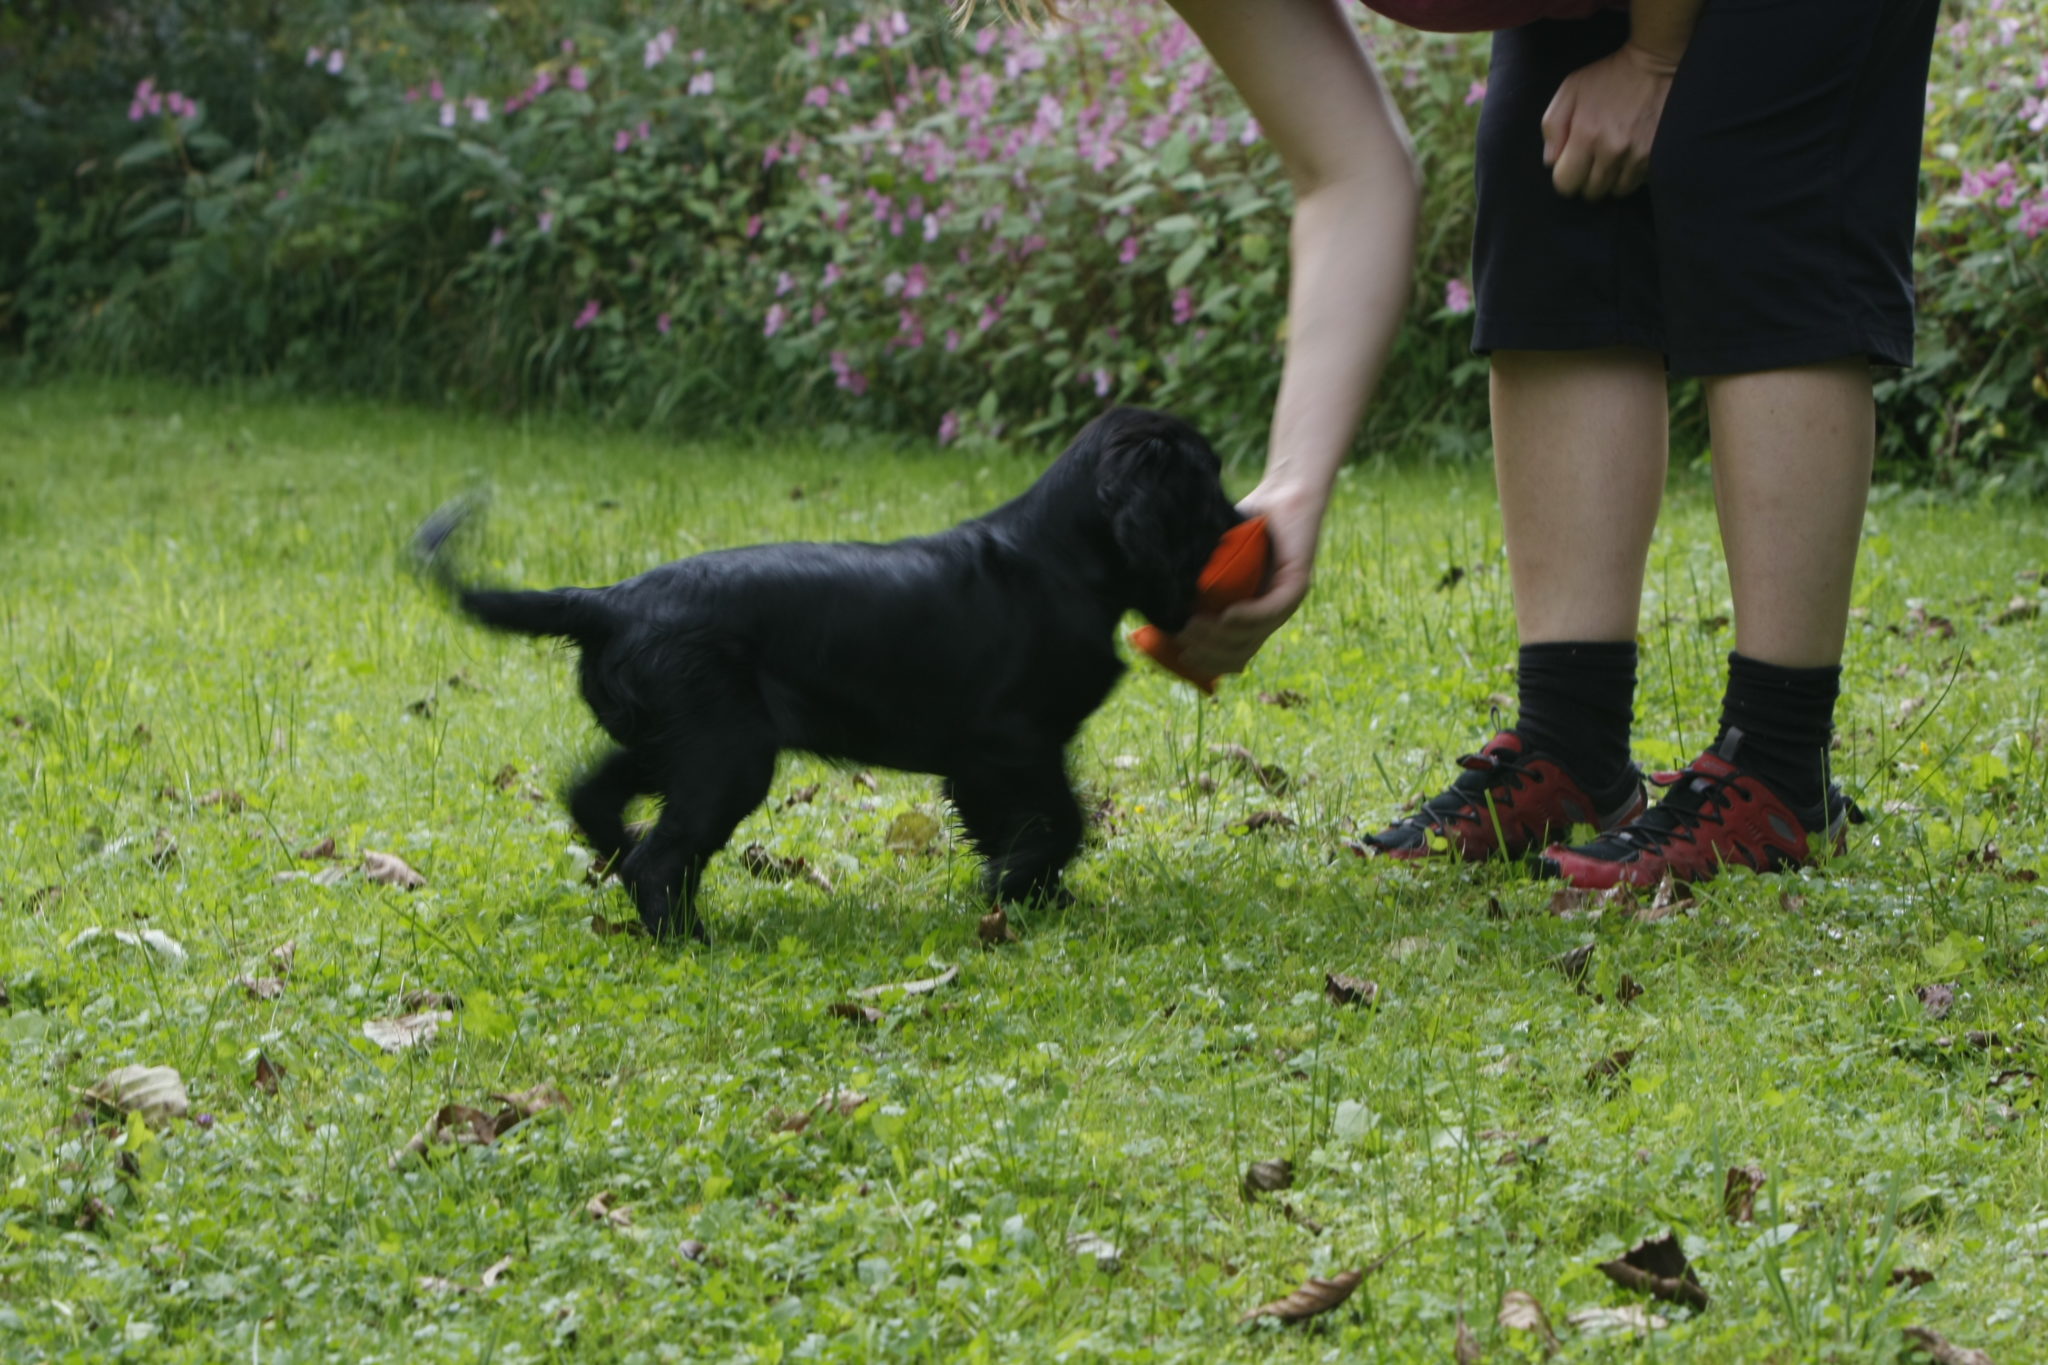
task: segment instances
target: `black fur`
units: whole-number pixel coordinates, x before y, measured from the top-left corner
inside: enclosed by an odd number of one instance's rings
[[[421,571],[478,621],[507,631],[571,639],[580,647],[582,695],[618,747],[577,780],[567,803],[600,857],[617,863],[650,932],[703,934],[693,906],[704,863],[767,794],[778,752],[790,748],[877,766],[940,774],[968,835],[985,858],[989,892],[1004,901],[1059,896],[1060,874],[1081,843],[1082,821],[1064,769],[1064,748],[1122,673],[1113,635],[1127,608],[1173,633],[1192,615],[1197,578],[1219,536],[1240,518],[1220,486],[1218,458],[1195,429],[1168,415],[1126,407],[1099,417],[1027,492],[996,510],[942,533],[884,544],[788,543],[711,552],[665,565],[608,588],[521,592],[469,584],[453,562],[448,540],[474,505],[450,504],[421,527],[412,546]],[[622,811],[640,793],[660,796],[663,808],[650,834],[631,846]]]

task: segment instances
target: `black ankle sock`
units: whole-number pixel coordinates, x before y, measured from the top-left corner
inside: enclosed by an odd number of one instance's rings
[[[1840,687],[1841,667],[1786,668],[1731,653],[1719,734],[1714,745],[1718,753],[1732,730],[1741,732],[1735,761],[1744,769],[1758,774],[1798,811],[1807,812],[1823,804],[1829,781],[1828,753],[1832,737],[1832,718]]]
[[[1625,799],[1637,781],[1628,756],[1638,649],[1633,641],[1613,642],[1554,642],[1520,646],[1518,662],[1519,713],[1514,727],[1531,749],[1553,756],[1578,780],[1603,811]]]

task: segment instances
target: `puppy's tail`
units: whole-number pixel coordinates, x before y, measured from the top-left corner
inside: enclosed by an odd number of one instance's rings
[[[449,502],[432,514],[413,536],[409,551],[416,572],[473,619],[493,628],[521,634],[568,638],[586,646],[598,643],[611,634],[613,619],[594,593],[584,589],[522,590],[489,587],[469,581],[462,571],[454,545],[459,530],[484,506],[483,496],[472,494]]]

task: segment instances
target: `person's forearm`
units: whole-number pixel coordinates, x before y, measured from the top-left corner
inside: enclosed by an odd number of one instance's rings
[[[1386,137],[1352,176],[1310,187],[1299,197],[1291,233],[1291,272],[1286,350],[1264,481],[1268,490],[1325,501],[1393,344],[1410,293],[1419,191],[1412,162],[1396,138]]]
[[[1691,37],[1703,0],[1630,0],[1630,43],[1641,52],[1674,71]]]

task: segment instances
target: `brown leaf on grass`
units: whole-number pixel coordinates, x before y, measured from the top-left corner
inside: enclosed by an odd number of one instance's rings
[[[1225,759],[1269,794],[1284,795],[1291,787],[1291,779],[1283,767],[1277,765],[1263,764],[1244,746],[1235,743],[1215,747],[1212,752]]]
[[[1623,973],[1616,984],[1615,993],[1617,1003],[1625,1007],[1645,993],[1645,988],[1638,983],[1628,973]]]
[[[365,849],[362,856],[362,872],[368,880],[379,884],[396,886],[406,890],[416,889],[426,884],[426,879],[394,854]]]
[[[253,977],[245,975],[237,978],[237,983],[252,997],[259,1000],[272,1001],[281,997],[284,991],[284,982],[277,977]]]
[[[1436,585],[1438,591],[1447,591],[1457,586],[1468,575],[1466,570],[1463,566],[1453,565],[1448,567],[1440,577]]]
[[[74,1229],[84,1232],[92,1232],[113,1218],[113,1210],[105,1201],[96,1196],[87,1196],[81,1203],[73,1221]]]
[[[1580,887],[1565,887],[1553,893],[1546,905],[1547,914],[1564,918],[1571,918],[1597,902],[1598,893]]]
[[[623,1206],[615,1206],[611,1203],[612,1197],[610,1191],[601,1191],[589,1200],[584,1207],[585,1214],[598,1222],[617,1228],[626,1228],[632,1226],[633,1218],[630,1208]]]
[[[2039,1084],[2040,1078],[2036,1072],[2023,1069],[2006,1069],[1998,1072],[1990,1082],[1990,1089],[2021,1088]]]
[[[1313,1235],[1321,1235],[1325,1230],[1324,1225],[1300,1212],[1293,1204],[1283,1201],[1280,1205],[1280,1211],[1287,1220]]]
[[[1952,639],[1956,632],[1952,621],[1945,617],[1929,613],[1924,604],[1916,602],[1908,606],[1906,630],[1902,632],[1896,627],[1892,628],[1895,633],[1904,633],[1923,639]]]
[[[137,1113],[154,1128],[168,1119],[186,1116],[191,1106],[180,1072],[170,1067],[126,1066],[115,1070],[80,1094],[81,1099],[98,1108],[122,1115]]]
[[[1916,1267],[1894,1266],[1888,1274],[1887,1283],[1892,1286],[1904,1286],[1910,1288],[1916,1288],[1932,1282],[1935,1277],[1930,1271]]]
[[[708,1246],[697,1239],[685,1239],[677,1246],[677,1253],[683,1260],[700,1263],[704,1261],[708,1252]]]
[[[1894,711],[1893,729],[1904,729],[1921,710],[1925,707],[1927,700],[1924,696],[1915,696],[1902,699]]]
[[[244,796],[235,790],[220,788],[208,791],[198,798],[196,804],[201,807],[219,807],[231,813],[239,813],[246,809],[247,802]]]
[[[516,765],[508,763],[501,766],[491,780],[491,785],[501,791],[510,790],[519,781],[520,771]]]
[[[1675,881],[1668,873],[1659,883],[1654,891],[1649,905],[1631,909],[1626,913],[1638,922],[1653,923],[1695,910],[1696,902],[1690,893],[1690,886]]]
[[[40,914],[59,901],[64,894],[64,888],[59,885],[48,885],[31,894],[24,902],[24,912],[31,914]]]
[[[1931,1329],[1914,1326],[1902,1330],[1909,1349],[1925,1354],[1939,1365],[1993,1365],[1992,1358],[1983,1350],[1956,1346]]]
[[[1005,908],[998,906],[988,913],[980,917],[977,924],[977,937],[985,947],[991,948],[1019,941],[1011,928]]]
[[[799,805],[812,804],[819,792],[821,784],[815,782],[794,789],[782,800],[781,807],[787,809]]]
[[[1270,827],[1293,828],[1296,822],[1289,816],[1277,810],[1261,810],[1250,813],[1239,822],[1247,832],[1253,832]]]
[[[434,1042],[441,1024],[452,1022],[454,1015],[446,1009],[432,1009],[394,1017],[372,1018],[361,1025],[364,1036],[387,1052],[395,1054]]]
[[[345,881],[353,874],[354,869],[344,865],[337,863],[311,875],[310,879],[314,884],[324,886],[335,886]],[[292,874],[280,874],[280,880],[292,876],[304,876],[304,873]]]
[[[2041,603],[2038,599],[2021,596],[2014,596],[1999,614],[1993,618],[1993,625],[2006,626],[2037,618],[2041,613]]]
[[[495,1132],[500,1136],[520,1123],[554,1110],[569,1111],[574,1107],[561,1088],[550,1082],[542,1082],[524,1091],[514,1092],[491,1092],[491,1098],[506,1107],[494,1119]]]
[[[252,1076],[252,1084],[265,1095],[276,1096],[287,1073],[286,1068],[270,1059],[267,1054],[259,1051]]]
[[[269,960],[280,975],[287,976],[291,974],[295,962],[296,946],[295,940],[288,940],[273,949],[269,955]]]
[[[1979,1030],[1972,1030],[1965,1033],[1960,1041],[1962,1046],[1973,1051],[1990,1052],[2005,1049],[2005,1040],[1998,1033]],[[1945,1035],[1934,1038],[1934,1047],[1947,1049],[1957,1046],[1958,1040],[1952,1036]]]
[[[1698,623],[1702,630],[1712,633],[1726,628],[1730,623],[1730,618],[1724,614],[1715,614],[1700,618]]]
[[[1753,1222],[1755,1197],[1767,1182],[1767,1176],[1759,1166],[1731,1167],[1725,1175],[1723,1202],[1725,1216],[1732,1222],[1742,1224]]]
[[[160,871],[166,869],[180,857],[179,850],[176,840],[169,831],[160,828],[155,833],[152,849],[147,858],[149,864]]]
[[[1485,913],[1488,920],[1503,921],[1511,917],[1497,894],[1490,893],[1487,898]]]
[[[1503,1295],[1496,1319],[1500,1326],[1510,1330],[1531,1332],[1537,1335],[1546,1355],[1556,1354],[1560,1343],[1540,1302],[1525,1290],[1510,1289]]]
[[[1589,943],[1549,959],[1549,965],[1563,976],[1566,981],[1581,989],[1590,969],[1595,946]]]
[[[843,1019],[860,1027],[876,1027],[884,1020],[883,1011],[875,1008],[842,1001],[834,1003],[828,1007],[827,1013],[833,1017]]]
[[[1365,1278],[1360,1270],[1346,1270],[1326,1278],[1310,1278],[1286,1297],[1262,1304],[1240,1316],[1240,1324],[1264,1317],[1271,1317],[1284,1322],[1296,1322],[1330,1311],[1346,1301]]]
[[[1255,1199],[1259,1193],[1270,1193],[1290,1188],[1293,1182],[1293,1170],[1290,1160],[1282,1158],[1252,1162],[1247,1167],[1241,1179],[1241,1193],[1246,1200]]]
[[[898,815],[890,824],[884,836],[884,845],[887,850],[903,855],[921,855],[931,852],[942,831],[940,823],[935,817],[923,811],[911,810]]]
[[[1307,699],[1302,693],[1292,689],[1282,689],[1275,691],[1262,691],[1256,695],[1261,703],[1285,709],[1291,709],[1305,704]]]
[[[812,867],[806,858],[773,855],[761,844],[757,842],[746,846],[739,855],[741,866],[751,875],[764,880],[804,880],[828,893],[833,891],[833,885],[823,873]]]
[[[1708,1304],[1708,1295],[1693,1271],[1675,1234],[1668,1233],[1642,1240],[1617,1259],[1599,1263],[1598,1268],[1614,1282],[1628,1288],[1649,1293],[1656,1298],[1704,1310]]]
[[[1481,1365],[1483,1354],[1476,1337],[1471,1331],[1461,1312],[1457,1318],[1453,1349],[1453,1358],[1457,1365]]]
[[[625,936],[649,937],[643,923],[637,919],[612,921],[598,914],[592,914],[588,923],[592,933],[600,937]]]
[[[330,834],[316,844],[299,850],[294,855],[296,859],[308,861],[337,859],[339,855],[334,837]]]
[[[878,792],[878,785],[872,775],[864,770],[854,772],[850,776],[850,781],[854,784],[863,788],[870,793]]]
[[[395,1169],[414,1155],[427,1155],[432,1148],[443,1146],[488,1146],[495,1142],[498,1132],[493,1116],[471,1106],[452,1103],[440,1107],[426,1125],[402,1147],[393,1152],[387,1164]]]
[[[1342,1006],[1357,1006],[1369,1008],[1375,1006],[1379,989],[1375,981],[1337,973],[1325,973],[1324,995],[1333,1003]]]
[[[842,1117],[851,1117],[870,1099],[865,1093],[848,1090],[834,1090],[824,1095],[807,1109],[791,1114],[786,1114],[778,1108],[770,1111],[769,1116],[777,1132],[801,1133],[807,1130],[815,1118],[828,1113],[836,1113]]]
[[[854,990],[850,993],[857,999],[875,999],[894,994],[909,997],[929,994],[953,983],[961,975],[958,963],[944,968],[938,976],[913,981],[872,986]]]
[[[1789,892],[1781,892],[1779,898],[1780,908],[1788,914],[1796,915],[1804,911],[1806,901],[1806,896]]]
[[[1595,1087],[1620,1075],[1630,1064],[1635,1054],[1634,1049],[1620,1049],[1594,1063],[1585,1074],[1587,1085]]]
[[[410,714],[423,719],[430,719],[436,714],[437,702],[435,695],[431,693],[426,696],[407,703],[404,709]]]
[[[1928,1020],[1939,1020],[1945,1018],[1952,1009],[1954,1001],[1954,988],[1949,984],[1931,983],[1915,987],[1915,995],[1922,1005]]]
[[[435,1009],[452,1011],[461,1008],[460,998],[453,993],[434,989],[412,989],[402,993],[399,998],[400,1010],[407,1013]]]

